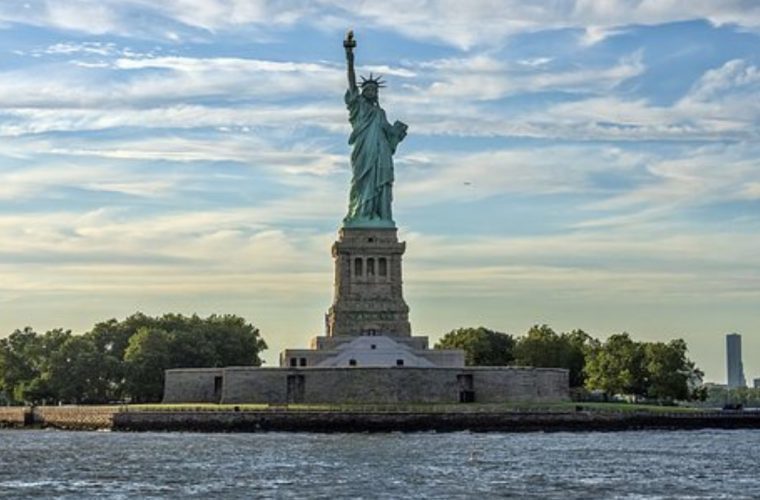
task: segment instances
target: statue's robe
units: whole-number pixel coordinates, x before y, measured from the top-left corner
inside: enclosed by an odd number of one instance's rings
[[[375,222],[386,221],[393,226],[391,210],[392,194],[391,190],[394,177],[392,156],[404,135],[402,128],[392,126],[387,120],[383,109],[363,96],[357,88],[349,88],[345,95],[345,101],[349,111],[349,120],[353,129],[348,142],[353,148],[351,157],[352,175],[348,215],[343,221],[347,223]]]

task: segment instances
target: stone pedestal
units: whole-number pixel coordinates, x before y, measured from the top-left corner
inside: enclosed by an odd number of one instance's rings
[[[332,246],[332,253],[335,263],[334,300],[326,316],[326,328],[328,337],[359,336],[373,336],[408,337],[412,334],[408,316],[409,308],[403,298],[402,289],[402,256],[405,250],[405,243],[398,241],[396,228],[342,228],[339,234],[339,240]]]

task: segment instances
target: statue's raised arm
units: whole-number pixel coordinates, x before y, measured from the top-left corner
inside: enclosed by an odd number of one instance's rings
[[[353,30],[348,30],[345,37],[343,44],[346,52],[347,64],[348,83],[350,89],[356,89],[357,87],[354,65],[354,55],[353,50],[356,46],[356,42],[354,38]]]

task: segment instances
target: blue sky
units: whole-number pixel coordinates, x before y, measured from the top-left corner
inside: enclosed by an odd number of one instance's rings
[[[724,381],[724,333],[743,334],[746,377],[760,377],[760,3],[753,0],[561,1],[387,1],[382,2],[187,0],[156,2],[144,0],[5,0],[0,9],[0,336],[29,324],[40,331],[61,325],[82,333],[97,321],[134,313],[237,313],[259,326],[270,347],[265,357],[273,365],[280,349],[307,345],[308,338],[322,333],[323,316],[332,299],[332,262],[329,249],[346,209],[349,177],[343,38],[347,27],[356,30],[358,72],[381,72],[389,84],[380,97],[389,119],[409,123],[409,134],[397,153],[394,214],[406,243],[405,292],[415,332],[436,338],[455,327],[481,325],[519,335],[535,323],[547,323],[559,331],[581,328],[601,338],[624,330],[645,341],[683,337],[708,380]]]

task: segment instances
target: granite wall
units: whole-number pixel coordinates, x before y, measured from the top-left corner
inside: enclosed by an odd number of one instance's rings
[[[221,398],[223,379],[223,368],[198,368],[194,369],[177,369],[167,370],[164,385],[164,403],[201,403],[205,402],[212,403],[219,403]]]
[[[230,367],[223,369],[189,369],[167,370],[164,397],[165,403],[199,402],[293,404],[334,404],[453,403],[466,402],[489,403],[516,402],[549,402],[569,400],[568,371],[563,369],[507,367],[432,368],[399,367],[395,368],[352,367],[328,368],[276,368]],[[215,377],[222,377],[221,393],[213,391]]]

